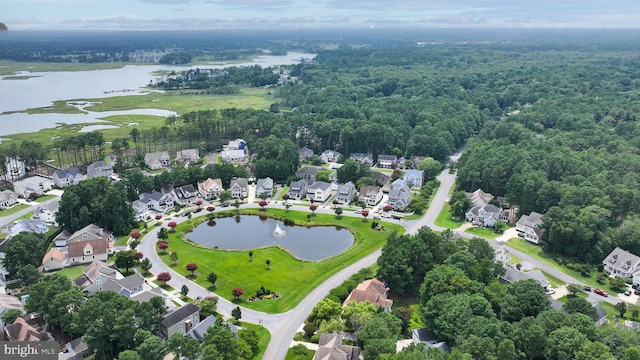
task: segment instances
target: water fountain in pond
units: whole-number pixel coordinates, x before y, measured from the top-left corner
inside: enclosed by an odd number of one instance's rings
[[[279,227],[279,224],[276,224],[276,226],[272,233],[276,238],[280,238],[286,235],[286,230],[283,229]]]

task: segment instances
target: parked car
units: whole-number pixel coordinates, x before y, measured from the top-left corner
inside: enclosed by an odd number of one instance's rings
[[[634,295],[640,295],[640,290],[635,290],[634,293]]]
[[[592,290],[593,289],[589,286],[584,286],[583,289],[583,291],[587,292],[591,292]]]
[[[632,291],[629,289],[627,289],[624,293],[624,295],[629,296],[631,295]]]
[[[599,295],[606,297],[608,297],[608,293],[607,292],[600,289],[595,289],[593,292]]]
[[[550,295],[555,294],[555,290],[551,288],[547,288],[549,289],[545,289],[545,293],[548,295]]]
[[[202,208],[197,208],[193,210],[193,213],[198,213],[202,211]]]

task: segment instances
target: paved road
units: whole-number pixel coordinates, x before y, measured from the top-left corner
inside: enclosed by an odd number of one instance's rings
[[[43,205],[47,205],[53,203],[59,203],[61,197],[57,197],[50,199],[43,202],[36,202],[24,203],[32,206],[27,208],[10,215],[0,217],[0,228],[8,225],[12,223],[17,219],[23,216],[28,213],[36,210],[39,206]]]

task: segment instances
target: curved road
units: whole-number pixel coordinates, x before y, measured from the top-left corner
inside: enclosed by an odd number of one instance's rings
[[[247,322],[261,324],[271,332],[271,340],[264,354],[263,359],[284,359],[293,338],[295,334],[315,305],[327,295],[331,289],[340,285],[354,273],[363,268],[375,264],[382,251],[378,250],[346,267],[334,275],[315,289],[293,309],[283,313],[275,314],[268,314],[242,307],[242,319]],[[162,261],[157,254],[156,246],[158,227],[143,238],[139,248],[152,262],[151,272],[155,274],[162,272],[169,272],[173,279],[168,283],[177,289],[186,284],[189,288],[189,294],[194,297],[217,296],[213,293],[180,275]],[[427,226],[436,231],[441,231],[445,229],[433,224],[448,198],[448,193],[455,182],[456,175],[445,169],[437,178],[440,184],[431,202],[430,206],[422,218],[415,220],[401,220],[401,224],[407,229],[407,234],[415,234],[422,226]],[[549,265],[515,249],[508,247],[511,253],[565,282],[582,284],[581,282]],[[226,316],[230,316],[231,312],[237,305],[219,296],[218,311]],[[604,298],[589,294],[590,299],[594,301],[606,301],[614,304],[620,301],[615,298]],[[458,230],[453,232],[469,239],[475,235]],[[291,210],[308,211],[308,207],[293,205]],[[495,248],[506,246],[495,241],[488,241],[491,246]],[[315,212],[324,213],[333,213],[332,209],[318,208]],[[461,154],[462,150],[450,157],[453,161],[457,161]],[[257,207],[257,204],[243,204],[241,208]],[[361,216],[351,212],[344,212],[342,216]],[[179,222],[186,221],[185,216],[172,219]],[[197,216],[204,216],[204,211]]]

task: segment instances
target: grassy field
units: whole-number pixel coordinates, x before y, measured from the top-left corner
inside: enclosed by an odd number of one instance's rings
[[[69,267],[59,270],[55,273],[66,276],[68,278],[73,281],[75,279],[84,273],[84,270],[86,266],[81,265],[79,266],[73,266]]]
[[[300,359],[294,354],[293,349],[294,348],[289,348],[289,349],[285,357],[285,360],[295,360]],[[308,360],[312,360],[315,354],[315,351],[313,350],[308,349],[308,351],[306,357],[303,359]]]
[[[140,65],[140,63],[64,63],[42,62],[18,62],[6,60],[2,60],[0,63],[0,75],[10,75],[20,71],[42,72],[55,71],[85,71],[105,69],[114,69],[121,68],[129,64],[135,64]]]
[[[542,271],[546,278],[550,283],[551,287],[556,288],[558,287],[566,284],[565,282],[546,272]]]
[[[315,214],[308,223],[306,218],[307,212],[286,211],[278,209],[261,210],[241,210],[242,214],[266,215],[294,221],[302,225],[318,225],[343,226],[355,234],[355,244],[350,249],[335,257],[318,262],[305,261],[296,259],[283,249],[276,247],[268,247],[253,250],[253,261],[249,261],[248,251],[223,251],[200,247],[193,243],[182,240],[186,231],[197,225],[197,221],[180,223],[175,232],[170,233],[168,252],[176,252],[179,257],[178,264],[173,268],[185,277],[191,273],[185,269],[185,263],[194,262],[198,264],[197,276],[192,280],[204,287],[210,286],[206,279],[208,273],[215,272],[218,276],[216,295],[232,300],[231,290],[236,287],[242,288],[245,293],[242,299],[247,299],[262,286],[282,295],[282,298],[241,303],[246,307],[270,313],[276,313],[286,311],[296,306],[312,290],[344,266],[352,263],[382,246],[392,231],[403,232],[403,228],[396,224],[382,223],[389,231],[383,232],[370,229],[371,220],[364,222],[359,218],[343,217],[337,221],[334,215]],[[160,253],[161,258],[170,266],[172,262],[169,256]],[[271,259],[271,270],[267,270],[265,263],[266,259]]]
[[[433,224],[449,229],[455,229],[461,226],[465,221],[456,221],[452,220],[452,216],[450,206],[448,203],[445,203],[442,210],[438,215]]]
[[[56,198],[58,196],[52,195],[43,195],[34,200],[34,201],[40,203],[44,202],[48,200]]]
[[[0,210],[0,217],[11,215],[16,213],[22,210],[26,209],[30,207],[29,205],[21,204],[17,204],[8,209],[4,209]]]
[[[490,239],[495,239],[501,236],[503,234],[500,234],[496,233],[493,229],[489,228],[479,227],[471,227],[467,229],[466,228],[465,232],[469,233],[482,237]]]

